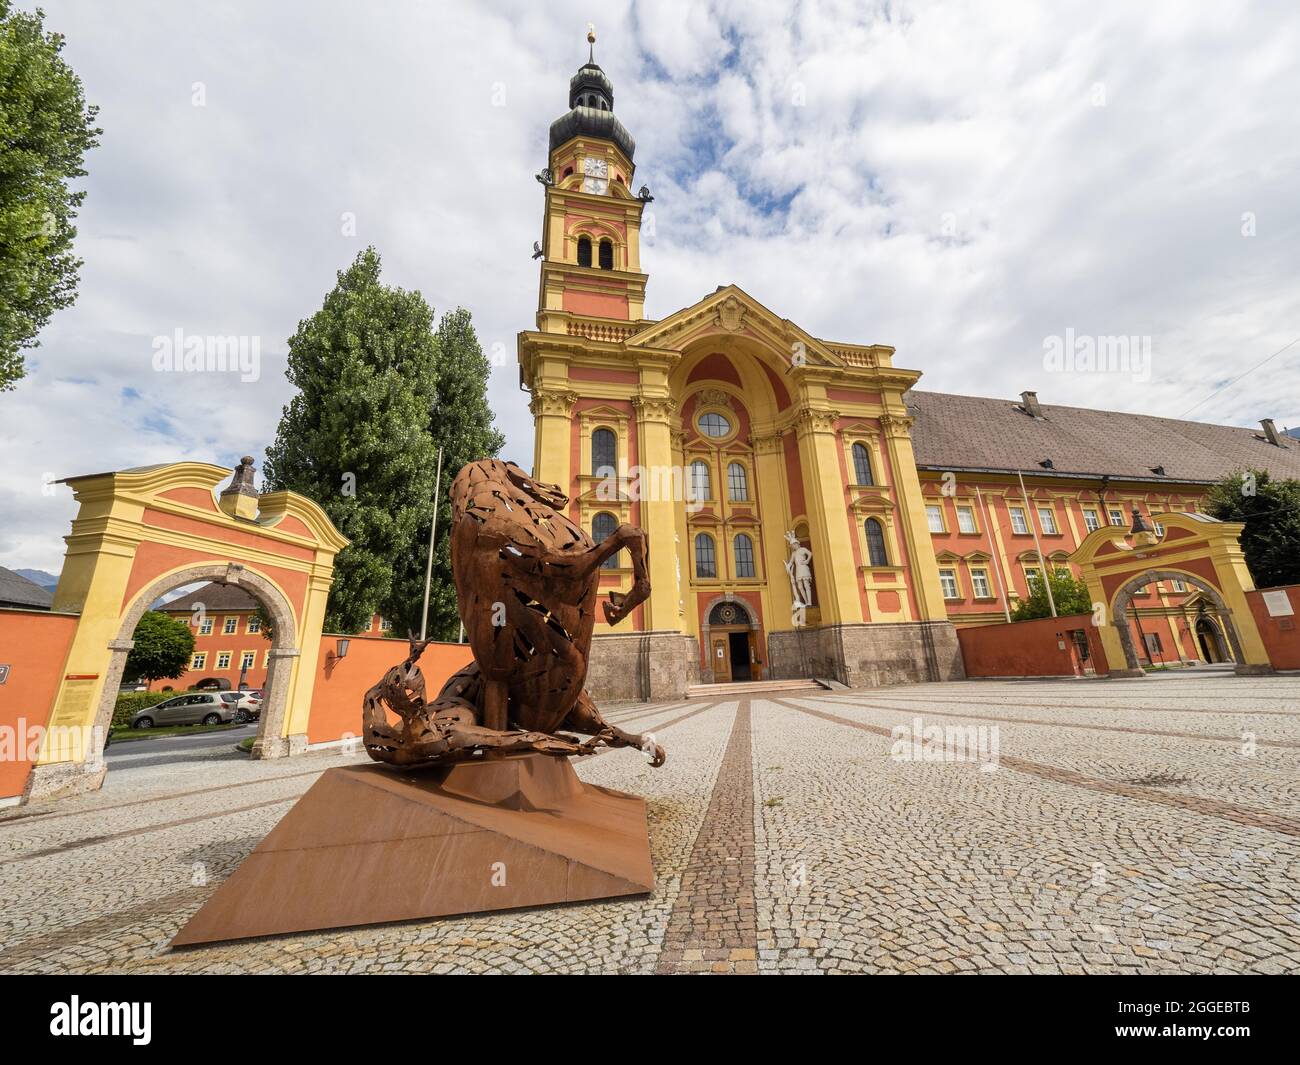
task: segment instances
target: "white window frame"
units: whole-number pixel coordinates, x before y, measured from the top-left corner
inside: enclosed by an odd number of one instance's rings
[[[1031,531],[1028,521],[1027,515],[1023,507],[1013,506],[1009,506],[1008,509],[1013,533],[1017,535],[1029,535]]]
[[[1055,511],[1053,506],[1041,506],[1036,508],[1039,521],[1044,535],[1059,535],[1059,528],[1055,519]]]
[[[975,515],[974,507],[970,505],[956,505],[958,532],[965,534],[977,534],[979,530]]]
[[[970,572],[973,596],[978,599],[989,599],[994,598],[992,592],[988,574],[988,569],[984,567],[971,567]]]
[[[960,584],[955,567],[941,567],[938,572],[944,600],[956,600],[961,598]]]
[[[947,532],[944,516],[942,504],[926,504],[927,527],[932,534],[941,534]]]

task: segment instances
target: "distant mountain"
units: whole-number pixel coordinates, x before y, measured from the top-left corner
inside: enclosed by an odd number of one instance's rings
[[[57,586],[59,578],[45,571],[34,569],[15,569],[12,571],[41,586],[51,591]]]

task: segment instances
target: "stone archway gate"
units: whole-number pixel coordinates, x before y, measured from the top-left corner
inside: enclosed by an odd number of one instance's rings
[[[1120,527],[1104,526],[1088,535],[1069,559],[1080,568],[1094,605],[1103,604],[1106,616],[1099,630],[1112,676],[1143,676],[1129,625],[1131,595],[1151,580],[1180,579],[1202,590],[1215,606],[1237,663],[1236,672],[1246,674],[1273,671],[1245,593],[1255,590],[1239,541],[1242,524],[1223,522],[1203,514],[1169,513],[1152,515],[1151,521],[1163,527],[1163,536],[1152,532],[1133,533]]]
[[[102,748],[136,623],[152,602],[170,590],[207,579],[240,585],[260,601],[271,616],[273,634],[263,723],[253,756],[278,757],[303,749],[334,557],[348,543],[317,504],[298,493],[283,491],[259,495],[253,486],[252,458],[244,458],[224,492],[216,489],[233,471],[197,461],[168,464],[66,479],[81,507],[68,537],[65,561],[52,609],[79,615],[41,749],[26,785],[27,799],[98,788],[105,774]],[[67,736],[90,738],[69,744]]]

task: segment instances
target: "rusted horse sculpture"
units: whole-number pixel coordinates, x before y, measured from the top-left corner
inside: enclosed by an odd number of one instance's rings
[[[599,544],[561,513],[568,500],[558,486],[536,482],[514,463],[485,459],[463,467],[452,485],[452,564],[460,614],[476,661],[450,678],[432,704],[426,701],[423,676],[415,664],[428,642],[411,641],[409,656],[366,693],[364,704],[364,743],[372,759],[397,765],[436,764],[464,760],[481,751],[536,751],[560,756],[590,754],[600,745],[641,748],[658,767],[666,755],[650,738],[625,732],[604,720],[585,689],[601,564],[622,548],[630,552],[635,580],[628,595],[611,591],[603,606],[607,623],[617,624],[649,595],[645,533],[625,524]],[[390,724],[386,709],[400,716],[400,726]],[[592,737],[584,743],[560,730]]]

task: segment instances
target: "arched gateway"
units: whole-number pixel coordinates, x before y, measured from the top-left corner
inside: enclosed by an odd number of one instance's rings
[[[1238,672],[1245,675],[1273,671],[1245,593],[1255,588],[1238,541],[1243,525],[1223,522],[1203,514],[1168,513],[1151,516],[1156,532],[1137,524],[1129,531],[1104,526],[1089,535],[1071,557],[1087,584],[1093,603],[1105,607],[1106,617],[1099,630],[1106,656],[1111,663],[1125,662],[1125,669],[1111,667],[1110,676],[1143,676],[1130,622],[1132,596],[1146,585],[1159,580],[1180,581],[1198,588],[1213,606]]]
[[[27,784],[27,799],[99,787],[106,771],[101,751],[137,622],[150,605],[170,591],[205,580],[238,585],[257,599],[268,613],[273,635],[262,719],[253,751],[254,757],[279,757],[303,749],[313,681],[335,556],[348,542],[313,501],[288,491],[259,494],[253,486],[252,458],[245,458],[223,492],[216,489],[233,471],[210,464],[185,462],[66,479],[81,507],[73,525],[52,610],[79,615],[43,745]]]

